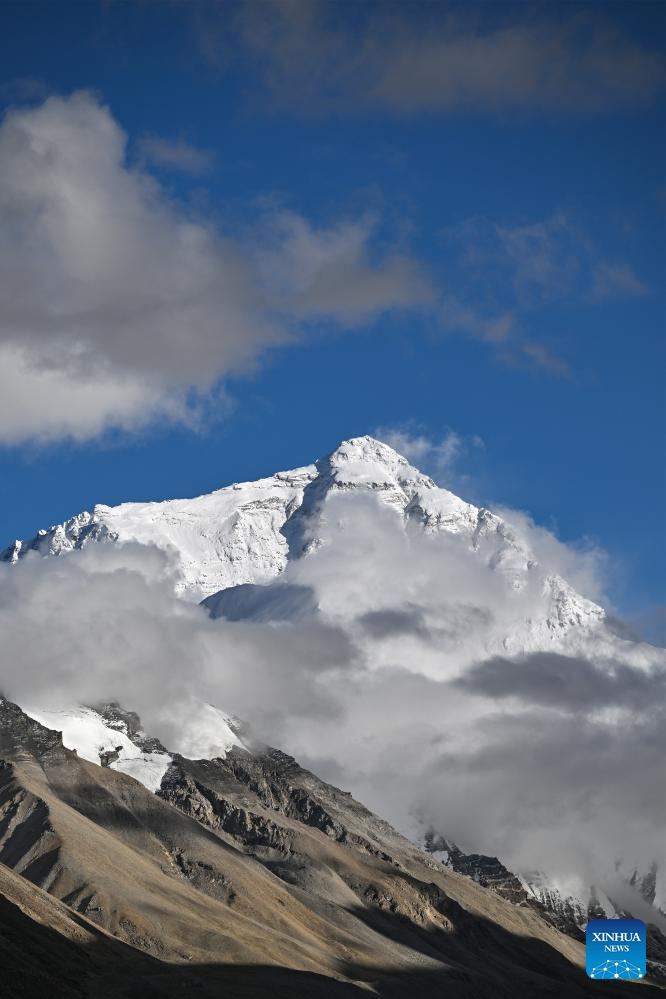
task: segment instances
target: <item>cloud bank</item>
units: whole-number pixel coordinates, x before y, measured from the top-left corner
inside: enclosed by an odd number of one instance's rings
[[[202,608],[175,599],[168,555],[138,546],[93,546],[58,559],[29,557],[15,566],[0,566],[0,625],[4,637],[0,689],[20,703],[37,706],[116,699],[141,713],[145,727],[174,749],[188,753],[188,726],[195,729],[198,706],[207,701],[247,720],[259,737],[293,754],[320,775],[342,786],[411,834],[432,825],[468,850],[499,855],[508,865],[542,869],[563,877],[575,874],[601,883],[618,858],[644,866],[663,857],[666,659],[659,649],[623,642],[607,631],[551,649],[512,655],[502,648],[502,639],[546,611],[540,573],[519,592],[468,551],[454,535],[429,536],[400,531],[393,512],[364,497],[339,496],[329,502],[317,532],[322,544],[306,558],[298,559],[270,588],[254,588],[253,620],[211,620]]]

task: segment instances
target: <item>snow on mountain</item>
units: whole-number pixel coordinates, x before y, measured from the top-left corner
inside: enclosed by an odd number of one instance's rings
[[[44,555],[59,555],[95,542],[152,544],[171,555],[178,574],[177,592],[185,598],[196,601],[245,584],[267,584],[281,575],[290,560],[298,559],[318,546],[317,522],[330,498],[341,493],[372,494],[400,515],[404,529],[416,529],[428,534],[444,533],[462,538],[473,555],[504,578],[508,588],[519,591],[537,574],[546,600],[546,618],[528,625],[516,648],[532,648],[573,627],[593,626],[605,620],[604,610],[578,594],[559,575],[544,575],[535,558],[506,522],[484,508],[475,507],[440,487],[386,444],[366,436],[344,441],[331,454],[311,465],[248,483],[235,484],[198,498],[148,503],[125,503],[115,507],[99,506],[40,532],[28,541],[16,541],[0,555],[0,559],[14,563],[32,550]],[[231,615],[241,616],[243,603],[264,604],[248,591],[229,601]],[[288,595],[279,593],[279,602]]]
[[[315,614],[318,608],[315,594],[310,587],[297,584],[284,583],[279,580],[271,585],[240,584],[220,591],[203,600],[202,605],[206,607],[213,618],[224,618],[231,621],[250,620],[258,622],[275,621],[289,621],[294,622],[308,618]]]
[[[62,523],[40,531],[30,541],[17,541],[3,552],[0,558],[13,563],[33,549],[43,555],[60,555],[94,542],[136,542],[157,547],[173,556],[179,576],[177,588],[182,596],[196,601],[216,591],[239,583],[268,581],[284,569],[287,558],[287,542],[280,532],[285,522],[302,501],[303,491],[316,473],[312,467],[279,474],[251,483],[236,484],[196,498],[145,503],[126,503],[113,507],[98,504],[89,512],[84,512]]]
[[[147,736],[139,726],[138,717],[132,712],[125,711],[117,705],[107,705],[95,708],[84,706],[73,706],[56,710],[30,706],[23,709],[32,718],[47,728],[60,732],[65,748],[76,751],[79,756],[89,761],[130,775],[151,791],[157,791],[165,774],[173,762],[171,754],[155,738]],[[190,721],[175,749],[192,760],[224,758],[233,747],[245,748],[235,729],[234,720],[212,705],[198,702],[191,705]]]
[[[29,707],[25,708],[27,714],[45,727],[62,733],[63,745],[88,761],[111,768],[132,776],[151,791],[156,791],[172,761],[169,755],[162,751],[145,751],[129,737],[126,724],[112,727],[97,711],[89,708],[78,706],[66,709],[56,710]]]

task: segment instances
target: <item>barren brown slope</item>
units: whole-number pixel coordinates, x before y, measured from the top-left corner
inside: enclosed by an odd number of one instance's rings
[[[173,965],[157,960],[119,941],[43,890],[0,864],[0,961],[3,999],[118,999],[166,999],[194,995],[207,999],[251,999],[269,995],[278,999],[352,999],[368,994],[349,985],[320,976],[262,965],[242,966],[208,965],[201,966]]]
[[[102,996],[106,986],[113,983],[122,993],[151,962],[149,958],[121,943],[34,884],[0,864],[0,966],[2,970],[2,995],[11,998],[65,994],[75,997],[89,995],[93,984]]]
[[[73,921],[82,918],[127,944],[144,991],[157,975],[161,996],[182,985],[182,975],[194,975],[204,989],[224,986],[227,995],[280,995],[321,995],[368,990],[383,996],[446,994],[453,997],[580,996],[593,993],[581,967],[583,949],[527,910],[521,910],[428,859],[360,805],[309,775],[291,774],[297,798],[307,789],[310,799],[289,815],[269,805],[264,789],[237,781],[235,790],[223,761],[178,761],[163,788],[164,802],[128,776],[80,760],[46,730],[26,730],[26,722],[6,710],[0,717],[0,743],[6,761],[0,769],[0,860],[68,904]],[[334,827],[315,810],[327,804]],[[272,795],[281,793],[279,775],[274,775]],[[594,994],[604,996],[606,988],[594,982]],[[623,994],[625,988],[613,982],[613,995]]]
[[[212,959],[232,963],[271,963],[334,974],[336,950],[342,959],[355,940],[319,918],[294,898],[283,883],[252,858],[246,857],[148,792],[129,777],[91,765],[67,752],[62,760],[40,761],[22,755],[2,771],[4,816],[0,859],[86,915],[121,939],[165,960],[205,962]],[[194,886],[181,872],[182,863],[189,863],[207,873],[205,892]],[[81,806],[81,811],[64,801],[61,794]]]

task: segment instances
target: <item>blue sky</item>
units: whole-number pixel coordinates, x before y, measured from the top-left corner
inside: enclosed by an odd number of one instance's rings
[[[521,508],[568,541],[589,537],[608,553],[608,588],[617,609],[653,636],[665,595],[664,296],[666,189],[664,134],[664,6],[650,3],[520,5],[261,3],[39,3],[2,5],[0,191],[4,369],[0,406],[0,521],[6,542],[98,503],[188,495],[310,461],[346,437],[388,428],[439,442],[453,432],[460,441],[457,458],[438,477],[474,501]]]

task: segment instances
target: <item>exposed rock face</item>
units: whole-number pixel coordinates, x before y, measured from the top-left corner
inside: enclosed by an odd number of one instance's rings
[[[405,855],[419,855],[411,844],[346,793],[322,781],[281,751],[246,743],[232,748],[221,758],[193,761],[175,755],[156,791],[159,797],[250,855],[255,856],[285,883],[296,886],[310,874],[298,859],[298,827],[309,826],[330,840],[401,869]],[[426,855],[420,854],[419,862],[435,870],[442,864],[519,907],[530,909],[562,932],[581,942],[584,938],[583,929],[589,918],[611,918],[620,912],[606,896],[592,889],[588,900],[566,895],[542,873],[514,875],[498,858],[465,853],[454,844],[431,832],[425,836]],[[5,747],[30,749],[39,756],[66,756],[59,736],[26,716],[17,706],[5,701],[0,716],[0,737]],[[190,882],[228,901],[236,894],[227,875],[177,849],[170,848],[171,861]],[[139,717],[114,703],[95,708],[111,732],[121,732],[141,749],[171,758],[163,745],[143,731]],[[46,834],[36,855],[29,849],[18,864],[32,864],[54,878],[58,852]],[[661,979],[666,965],[666,941],[657,927],[650,928],[651,974]],[[19,822],[27,821],[34,828],[44,810],[22,791],[11,806]],[[348,886],[363,903],[391,908],[393,901],[370,885],[360,888],[352,879]],[[71,905],[95,918],[101,910],[97,894],[81,890],[67,897]],[[629,879],[650,903],[654,898],[656,868],[642,877],[634,871]],[[102,765],[114,765],[115,751],[99,753]]]
[[[124,734],[129,738],[131,742],[146,753],[168,753],[158,739],[147,735],[143,730],[139,716],[135,712],[125,710],[116,701],[107,704],[97,705],[93,708],[104,721],[108,727]]]
[[[183,760],[181,765],[174,763],[163,779],[158,796],[211,829],[224,832],[247,848],[266,847],[286,853],[290,852],[290,842],[283,829],[264,815],[255,813],[248,807],[239,806],[189,775],[187,762]],[[199,769],[194,763],[194,771]]]
[[[120,754],[122,750],[122,746],[118,746],[111,750],[100,751],[99,756],[101,767],[109,767],[111,763],[115,762],[120,758]]]
[[[465,854],[456,845],[430,831],[425,835],[424,847],[442,863],[461,874],[470,877],[477,883],[494,891],[502,897],[515,904],[522,905],[529,904],[528,894],[521,880],[507,869],[497,858],[478,854]]]
[[[233,748],[225,758],[196,762],[177,757],[162,781],[159,795],[213,828],[223,829],[248,847],[261,846],[289,852],[292,848],[288,829],[276,821],[275,813],[320,831],[334,842],[348,845],[388,862],[394,862],[383,847],[386,837],[395,838],[402,849],[412,846],[386,823],[378,819],[343,792],[321,781],[298,765],[293,758],[277,750],[259,750],[254,754]]]
[[[23,712],[20,708],[0,695],[0,753],[23,751],[41,756],[47,753],[64,755],[61,733],[48,729]]]

